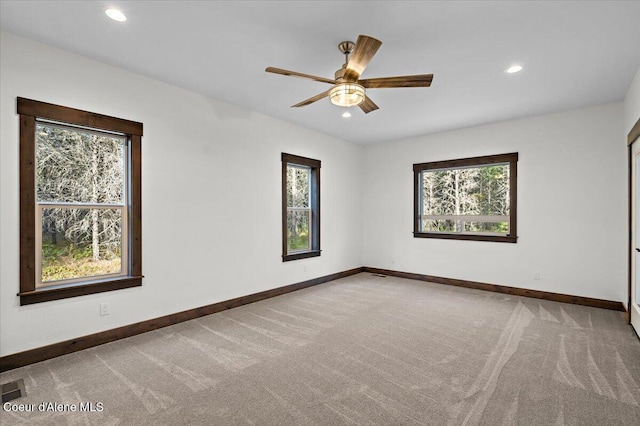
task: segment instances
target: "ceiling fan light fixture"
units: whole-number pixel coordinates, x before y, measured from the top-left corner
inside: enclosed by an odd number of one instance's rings
[[[365,99],[365,91],[364,87],[356,83],[338,83],[330,91],[329,95],[332,104],[343,107],[350,107],[360,105]]]

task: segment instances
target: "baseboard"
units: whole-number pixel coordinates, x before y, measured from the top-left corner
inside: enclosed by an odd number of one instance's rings
[[[0,372],[6,371],[107,343],[204,316],[302,289],[359,273],[364,269],[360,267],[289,285],[196,308],[133,324],[65,341],[21,352],[0,357]]]
[[[623,304],[619,302],[600,299],[557,293],[534,290],[521,288],[463,280],[420,274],[369,267],[363,267],[363,271],[367,272],[434,283],[495,292],[541,299],[600,308],[618,311],[626,311]]]
[[[45,346],[13,354],[0,357],[0,372],[6,371],[82,350],[168,326],[233,308],[277,296],[363,272],[367,272],[416,280],[488,291],[581,305],[620,311],[625,311],[623,304],[620,302],[563,294],[449,278],[369,267],[361,267],[345,271],[225,301],[220,302],[109,330]]]

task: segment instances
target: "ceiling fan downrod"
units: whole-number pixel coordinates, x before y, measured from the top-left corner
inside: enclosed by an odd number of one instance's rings
[[[345,69],[349,61],[349,56],[353,50],[355,46],[355,43],[350,41],[344,41],[340,43],[339,43],[338,47],[341,53],[342,52],[345,56],[345,62],[343,66]]]
[[[335,72],[334,76],[336,83],[340,83],[344,80],[344,76],[349,62],[349,56],[352,52],[355,46],[355,43],[350,41],[344,41],[338,44],[338,48],[345,56],[345,62],[340,69]]]

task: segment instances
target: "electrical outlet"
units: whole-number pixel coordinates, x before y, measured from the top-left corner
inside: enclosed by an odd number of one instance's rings
[[[534,280],[539,280],[541,279],[541,275],[540,272],[534,272],[533,277]]]
[[[110,314],[110,307],[108,303],[100,303],[100,314],[101,316],[105,316]]]
[[[303,267],[303,271],[306,273],[310,272],[309,271],[309,269],[308,265],[304,265]]]

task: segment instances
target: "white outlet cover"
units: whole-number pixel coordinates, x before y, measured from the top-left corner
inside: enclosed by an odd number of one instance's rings
[[[109,304],[107,303],[101,303],[100,306],[100,315],[102,316],[109,315],[110,313]]]

